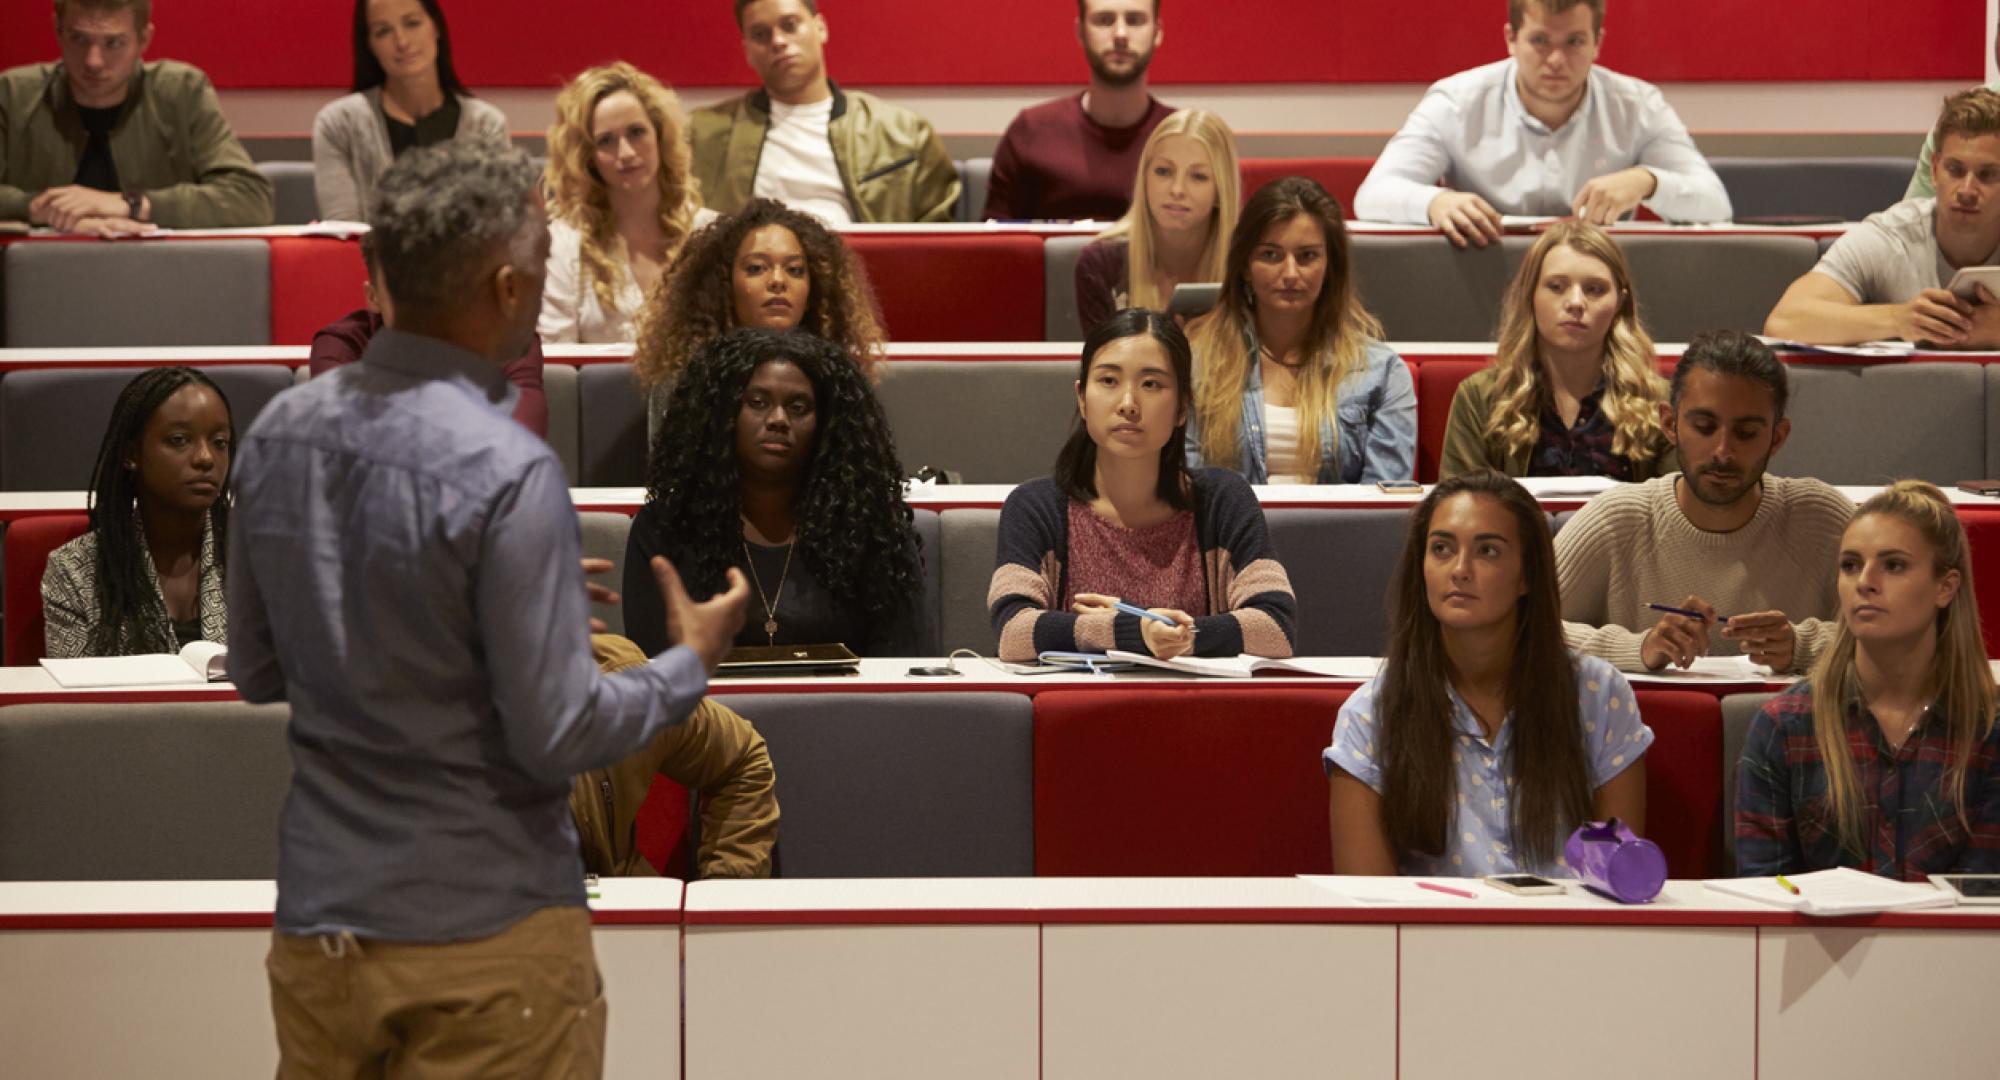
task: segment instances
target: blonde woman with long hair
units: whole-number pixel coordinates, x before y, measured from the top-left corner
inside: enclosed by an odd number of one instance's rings
[[[1165,311],[1177,284],[1219,282],[1225,269],[1227,248],[1238,214],[1240,176],[1233,134],[1221,118],[1207,111],[1188,109],[1172,113],[1155,128],[1143,149],[1129,209],[1121,219],[1098,236],[1080,255],[1073,275],[1079,319],[1084,336],[1119,309],[1130,307]]]
[[[1640,322],[1627,259],[1610,235],[1597,226],[1571,218],[1552,225],[1528,252],[1504,300],[1494,364],[1461,382],[1453,399],[1441,458],[1441,478],[1489,467],[1511,476],[1600,475],[1623,481],[1642,481],[1672,470],[1660,413],[1668,387],[1656,370],[1656,348]]]
[[[623,61],[585,70],[558,94],[544,181],[550,213],[550,253],[539,332],[545,342],[630,342],[636,338],[635,319],[690,233],[716,216],[703,208],[691,170],[685,118],[677,97],[657,80]]]
[[[2000,872],[2000,734],[1995,725],[1996,691],[1983,644],[1966,533],[1943,492],[1923,481],[1900,481],[1863,503],[1842,536],[1838,566],[1839,620],[1833,638],[1805,680],[1766,704],[1751,724],[1740,764],[1735,818],[1738,872],[1748,876],[1845,866],[1913,882],[1939,872]]]
[[[1196,360],[1195,397],[1186,437],[1189,462],[1236,469],[1251,483],[1353,484],[1414,478],[1417,421],[1413,380],[1399,356],[1380,341],[1381,324],[1365,310],[1352,279],[1348,237],[1338,202],[1312,179],[1293,176],[1268,183],[1249,199],[1231,236],[1217,308],[1190,329]]]

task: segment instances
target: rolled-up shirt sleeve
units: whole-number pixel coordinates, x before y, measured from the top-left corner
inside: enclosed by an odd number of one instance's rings
[[[587,600],[581,573],[579,524],[560,466],[552,456],[533,463],[519,484],[506,488],[491,510],[483,541],[474,593],[480,634],[493,684],[493,698],[509,749],[521,768],[551,782],[609,764],[641,748],[667,726],[683,721],[708,688],[706,673],[698,657],[684,645],[671,648],[642,666],[610,675],[599,672],[589,646]]]
[[[1428,225],[1428,208],[1433,200],[1447,189],[1437,183],[1447,172],[1451,163],[1450,141],[1462,127],[1458,105],[1444,89],[1434,86],[1428,91],[1384,149],[1356,193],[1354,211],[1357,220]]]

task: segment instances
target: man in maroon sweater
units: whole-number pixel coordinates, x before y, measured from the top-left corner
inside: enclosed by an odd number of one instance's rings
[[[370,237],[364,234],[360,245],[369,279],[364,290],[368,307],[351,313],[316,332],[310,350],[309,368],[314,377],[359,359],[372,338],[388,319],[387,293],[375,284],[378,271]],[[538,334],[526,353],[503,368],[506,378],[520,390],[512,414],[515,420],[538,435],[547,438],[548,408],[543,382],[544,355]]]
[[[1162,35],[1157,0],[1079,0],[1076,32],[1092,71],[1088,90],[1023,110],[1008,127],[995,154],[984,212],[986,219],[1109,220],[1122,216],[1129,204],[1144,145],[1151,132],[1173,110],[1152,98],[1147,88],[1146,71]]]

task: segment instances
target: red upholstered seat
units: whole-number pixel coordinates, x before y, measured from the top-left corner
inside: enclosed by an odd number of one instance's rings
[[[1973,586],[1978,599],[1980,618],[1989,658],[2000,658],[2000,506],[1992,508],[1976,507],[1959,507],[1956,512],[1967,533],[1971,551]]]
[[[1700,878],[1718,875],[1722,868],[1722,829],[1730,809],[1723,806],[1722,773],[1723,736],[1719,698],[1702,692],[1641,690],[1636,692],[1642,717],[1655,734],[1655,741],[1644,758],[1647,782],[1646,837],[1661,846],[1672,878]]]
[[[854,234],[844,238],[864,263],[892,341],[1042,341],[1045,327],[1043,242],[1033,235],[998,235]]]
[[[1349,691],[1204,687],[1197,689],[1051,691],[1035,696],[1034,815],[1036,873],[1042,875],[1284,875],[1328,872],[1331,867],[1327,783],[1319,758]]]
[[[45,626],[40,588],[48,557],[55,549],[88,531],[89,519],[84,513],[23,518],[7,526],[4,538],[4,616],[4,663],[9,666],[34,665],[44,656]]]
[[[1434,483],[1439,477],[1442,448],[1453,397],[1460,382],[1487,366],[1488,361],[1460,359],[1427,359],[1415,366],[1418,442],[1417,479],[1424,483]]]
[[[1241,188],[1245,199],[1265,184],[1285,176],[1300,175],[1316,180],[1341,204],[1344,218],[1352,220],[1355,194],[1375,162],[1372,158],[1249,158],[1240,160]]]
[[[320,328],[364,306],[365,268],[358,241],[324,237],[272,237],[270,243],[272,345],[307,345]]]

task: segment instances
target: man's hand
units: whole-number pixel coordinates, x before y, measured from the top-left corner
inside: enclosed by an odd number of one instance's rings
[[[1445,191],[1433,198],[1427,210],[1431,225],[1440,230],[1459,248],[1466,248],[1468,243],[1481,248],[1502,238],[1501,214],[1476,193]]]
[[[1967,311],[1970,327],[1963,343],[1964,348],[1988,350],[2000,348],[2000,301],[1983,283],[1975,286],[1976,294]]]
[[[613,562],[607,559],[586,557],[581,560],[582,571],[586,576],[585,584],[588,601],[594,604],[618,604],[622,599],[617,592],[604,585],[588,580],[591,575],[607,573],[614,568]],[[606,633],[609,626],[601,619],[593,615],[589,620],[590,630],[594,633]]]
[[[686,645],[696,653],[706,670],[712,674],[730,648],[743,623],[749,592],[749,582],[738,568],[728,569],[726,590],[705,602],[694,603],[688,595],[676,570],[665,557],[655,556],[650,563],[665,606],[669,645]]]
[[[1895,318],[1898,338],[1913,343],[1927,343],[1947,347],[1964,347],[1973,328],[1972,306],[1961,298],[1943,289],[1925,289],[1910,301],[1897,307]]]
[[[95,217],[83,219],[72,230],[75,235],[108,239],[150,235],[158,231],[158,226],[147,222],[141,222],[126,218]]]
[[[1641,165],[1590,179],[1578,192],[1572,206],[1572,215],[1586,222],[1602,226],[1614,223],[1635,209],[1657,189],[1657,176]]]
[[[1795,629],[1782,611],[1768,611],[1731,616],[1721,632],[1723,637],[1736,642],[1753,662],[1767,666],[1776,672],[1785,672],[1794,665],[1797,641]]]
[[[1718,616],[1713,607],[1697,596],[1689,596],[1676,606],[1700,613],[1699,620],[1673,614],[1663,614],[1660,620],[1642,640],[1640,648],[1642,662],[1647,670],[1657,671],[1671,664],[1686,669],[1691,667],[1696,658],[1706,655],[1709,650],[1709,628]]]
[[[75,184],[45,190],[30,201],[30,222],[64,232],[74,232],[82,221],[94,218],[130,218],[130,209],[121,193],[100,191]]]
[[[1195,640],[1194,620],[1184,612],[1173,609],[1156,608],[1148,610],[1155,614],[1163,615],[1174,620],[1175,625],[1169,626],[1150,619],[1141,620],[1142,637],[1150,653],[1158,659],[1170,659],[1188,653],[1193,649]]]

